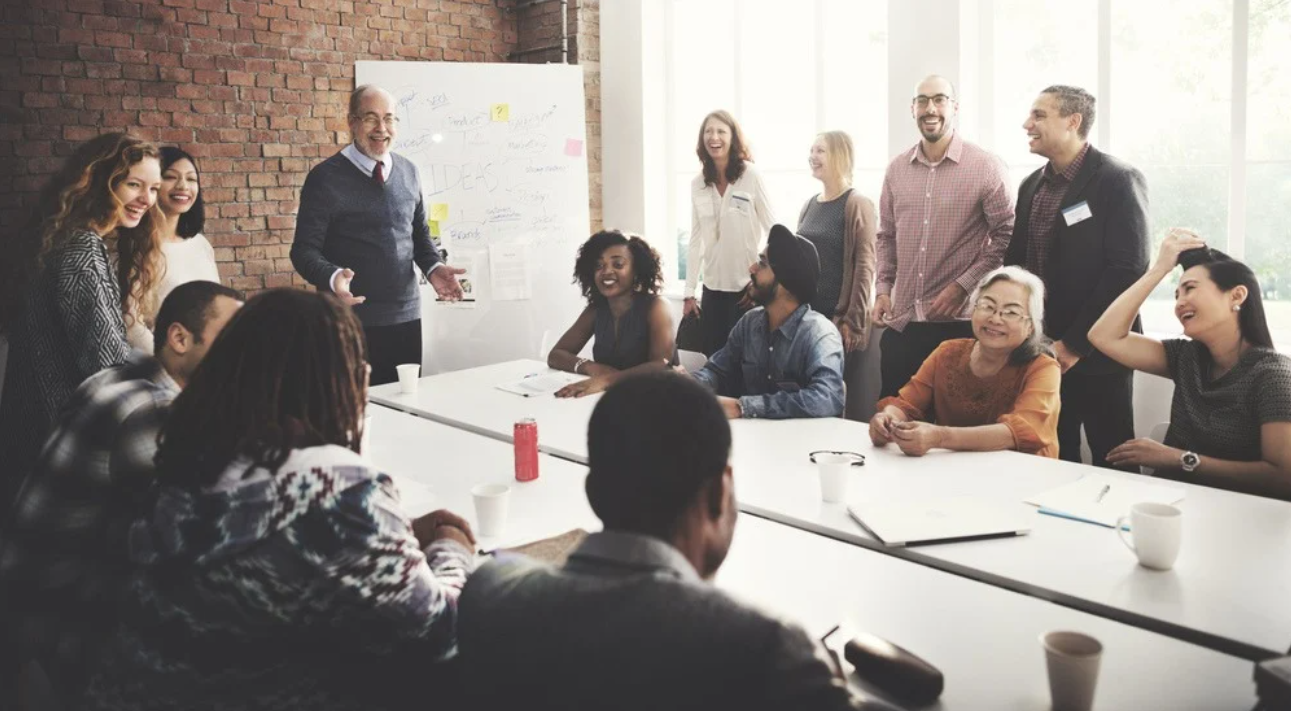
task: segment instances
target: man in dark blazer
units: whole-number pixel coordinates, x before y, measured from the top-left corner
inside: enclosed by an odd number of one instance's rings
[[[766,616],[726,595],[708,582],[723,561],[732,538],[737,513],[729,455],[731,435],[724,412],[713,395],[691,379],[668,371],[625,378],[608,390],[597,405],[589,423],[588,501],[605,529],[588,537],[559,569],[521,556],[502,556],[476,571],[459,599],[458,649],[465,708],[579,711],[601,710],[820,709],[889,708],[856,700],[803,630]]]
[[[1057,85],[1046,88],[1034,103],[1024,127],[1031,151],[1050,160],[1020,185],[1014,235],[1006,254],[1005,264],[1020,265],[1041,276],[1047,288],[1044,331],[1053,340],[1063,374],[1059,428],[1060,457],[1079,462],[1082,425],[1096,466],[1107,467],[1106,454],[1111,448],[1133,438],[1133,371],[1120,365],[1092,347],[1087,338],[1089,329],[1110,303],[1147,270],[1150,246],[1145,178],[1137,169],[1090,146],[1087,139],[1095,117],[1095,98],[1078,87]],[[1141,321],[1136,317],[1133,328],[1141,333]]]

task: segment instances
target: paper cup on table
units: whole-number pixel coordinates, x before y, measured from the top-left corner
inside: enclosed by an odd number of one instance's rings
[[[1092,708],[1101,660],[1102,646],[1098,640],[1082,633],[1066,631],[1054,631],[1041,636],[1041,641],[1045,651],[1053,711],[1088,711]]]
[[[847,496],[849,476],[854,458],[848,455],[832,454],[818,454],[814,456],[818,471],[822,498],[825,503],[842,503],[846,501]]]
[[[482,537],[493,537],[501,535],[504,531],[508,514],[509,495],[511,490],[509,486],[504,484],[483,484],[473,487],[472,492],[476,512],[477,530]]]
[[[408,394],[417,392],[420,374],[420,364],[402,364],[396,366],[401,393]]]
[[[1182,510],[1166,504],[1145,502],[1132,505],[1130,515],[1121,517],[1117,522],[1116,531],[1123,543],[1135,553],[1141,565],[1156,570],[1168,570],[1172,568],[1180,551],[1182,535]],[[1127,539],[1123,527],[1127,521],[1130,525],[1130,532],[1133,542]]]

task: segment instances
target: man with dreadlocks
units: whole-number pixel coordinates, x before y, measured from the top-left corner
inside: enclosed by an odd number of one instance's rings
[[[442,510],[410,522],[401,510],[393,480],[373,469],[359,454],[369,373],[361,327],[352,310],[332,295],[286,289],[263,292],[246,303],[211,349],[162,428],[157,459],[158,492],[153,507],[130,531],[131,561],[141,568],[123,613],[115,648],[90,683],[85,706],[90,709],[367,709],[389,707],[418,689],[422,693],[441,667],[432,663],[454,653],[457,594],[474,566],[472,534],[465,520]]]

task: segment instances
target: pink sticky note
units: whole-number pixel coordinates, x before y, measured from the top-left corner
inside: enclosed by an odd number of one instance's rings
[[[578,157],[582,155],[583,149],[583,140],[579,139],[570,138],[566,141],[564,154],[571,157]]]

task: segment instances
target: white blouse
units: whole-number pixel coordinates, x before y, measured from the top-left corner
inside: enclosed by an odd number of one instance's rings
[[[164,241],[162,245],[164,272],[160,282],[156,285],[157,297],[155,302],[157,309],[172,290],[181,284],[193,281],[206,281],[221,282],[212,245],[203,234],[199,233],[190,238],[174,241]],[[143,320],[137,319],[127,329],[127,340],[134,349],[153,354],[153,332]],[[156,313],[148,315],[147,323],[154,323]]]
[[[714,291],[741,292],[749,281],[749,268],[756,260],[776,219],[764,186],[756,167],[750,162],[746,162],[744,172],[739,179],[728,185],[725,195],[720,195],[715,185],[705,184],[702,172],[692,182],[692,227],[688,251],[687,273],[684,297],[694,297],[701,276],[705,286]]]

